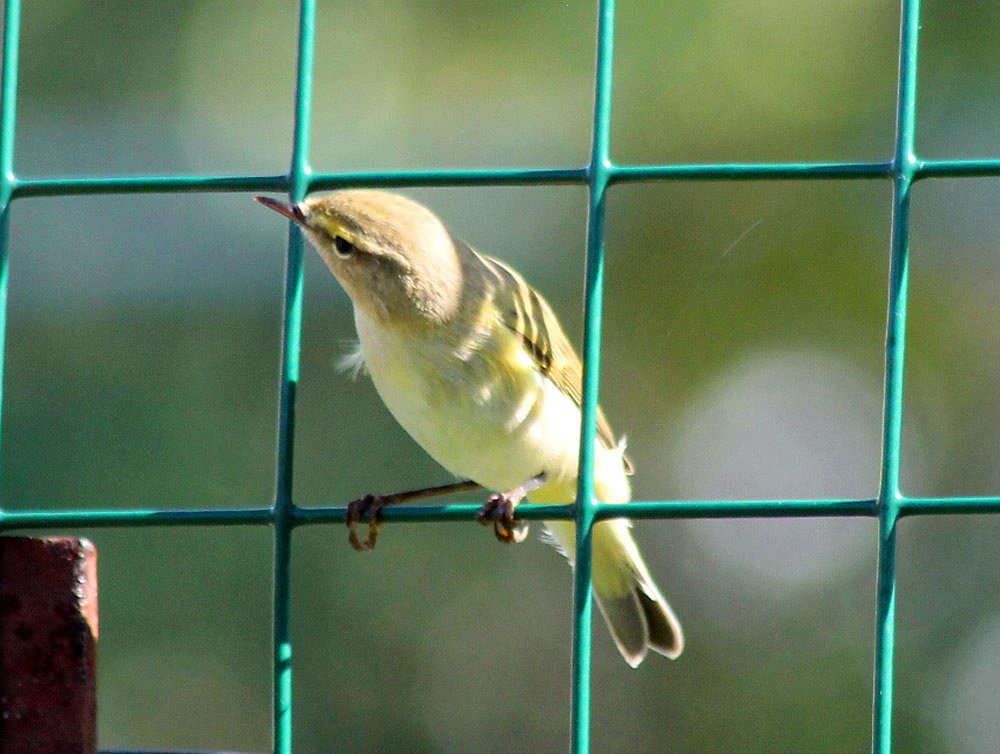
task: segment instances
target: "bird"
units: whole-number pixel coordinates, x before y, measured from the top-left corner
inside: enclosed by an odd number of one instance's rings
[[[499,541],[521,542],[527,531],[514,512],[523,499],[535,504],[568,504],[575,501],[581,424],[582,364],[547,301],[508,264],[478,252],[454,235],[430,209],[398,193],[373,189],[346,189],[292,203],[257,195],[256,200],[297,224],[351,299],[359,345],[353,366],[364,368],[385,405],[408,434],[460,482],[389,495],[368,495],[349,504],[346,518],[353,547],[360,550],[374,549],[382,506],[459,490],[483,489],[493,491],[478,514],[479,523],[492,524]],[[592,580],[594,596],[619,651],[630,667],[638,667],[650,650],[675,660],[685,647],[681,625],[647,569],[625,517],[595,522],[592,534]],[[625,441],[616,439],[602,410],[598,407],[594,457],[594,495],[605,504],[627,504],[631,498],[631,463],[625,454]],[[551,542],[574,564],[575,524],[571,521],[544,521]],[[367,539],[357,537],[357,526],[365,515],[369,526]]]

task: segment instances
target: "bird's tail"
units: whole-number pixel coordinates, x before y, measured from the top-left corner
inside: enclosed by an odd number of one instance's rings
[[[619,650],[629,666],[638,667],[650,649],[675,660],[683,651],[684,641],[681,625],[653,580],[631,535],[629,522],[621,518],[596,523],[593,532],[592,566],[593,588],[598,605]],[[546,522],[555,543],[573,563],[574,527],[565,522]]]
[[[677,658],[683,650],[684,640],[681,626],[671,608],[656,586],[631,535],[629,523],[625,520],[616,519],[595,524],[593,536],[593,585],[598,604],[619,650],[630,666],[637,667],[645,657],[649,649],[673,659]]]

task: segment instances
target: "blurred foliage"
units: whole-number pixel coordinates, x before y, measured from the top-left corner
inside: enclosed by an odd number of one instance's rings
[[[638,498],[871,497],[877,493],[890,192],[884,181],[679,183],[615,186],[610,193],[602,402],[618,432],[628,431]],[[264,506],[272,496],[285,226],[244,195],[29,198],[11,207],[10,284],[0,502],[15,509]],[[388,527],[375,554],[358,557],[340,527],[305,527],[294,537],[295,738],[300,751],[548,751],[564,749],[568,734],[570,571],[538,541],[503,549],[471,523]],[[874,521],[645,521],[636,528],[653,571],[687,627],[689,648],[676,664],[653,657],[635,672],[622,663],[601,625],[594,632],[594,751],[854,752],[868,748],[874,608]],[[289,159],[297,18],[294,3],[24,1],[16,169],[23,176],[179,173],[282,173]],[[579,166],[588,158],[595,13],[590,2],[320,3],[312,161],[316,172],[430,167]],[[892,152],[898,11],[891,3],[727,0],[715,3],[618,3],[612,154],[618,162],[887,160]],[[264,528],[95,530],[101,573],[101,746],[266,750],[270,735],[270,536]],[[914,188],[903,482],[910,495],[995,495],[1000,484],[1000,394],[997,390],[1000,194],[996,180],[922,182]],[[934,517],[900,522],[896,751],[973,753],[996,744],[998,667],[997,522],[988,517]],[[302,505],[339,504],[365,493],[445,481],[449,478],[398,428],[365,379],[352,382],[332,367],[353,329],[347,298],[311,252],[306,259],[305,319],[295,452],[295,495]],[[411,190],[474,246],[512,262],[548,297],[578,343],[586,202],[580,186]],[[996,156],[1000,69],[995,2],[924,2],[918,148],[935,158]],[[959,690],[986,688],[970,702]]]

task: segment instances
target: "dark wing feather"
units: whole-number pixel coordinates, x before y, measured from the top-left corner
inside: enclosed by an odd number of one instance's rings
[[[514,270],[501,261],[472,251],[482,262],[488,274],[499,282],[494,288],[497,307],[500,311],[503,324],[521,337],[526,350],[530,353],[540,371],[551,379],[561,391],[571,398],[577,406],[581,406],[583,373],[581,362],[548,303]],[[603,444],[610,449],[617,447],[615,437],[602,410],[597,408],[597,434]]]

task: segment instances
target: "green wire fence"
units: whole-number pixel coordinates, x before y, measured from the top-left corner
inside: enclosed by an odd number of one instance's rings
[[[571,751],[581,754],[590,750],[591,602],[591,531],[595,521],[622,515],[621,508],[593,502],[593,458],[601,340],[605,198],[608,190],[615,183],[650,181],[869,179],[892,181],[892,202],[880,490],[877,499],[666,502],[633,502],[626,513],[630,518],[858,516],[877,517],[879,536],[872,726],[872,752],[886,754],[892,750],[893,662],[895,635],[895,550],[897,521],[902,515],[1000,512],[1000,497],[911,498],[900,490],[900,448],[907,316],[909,207],[911,186],[921,178],[1000,176],[1000,160],[924,161],[915,154],[918,43],[920,30],[920,0],[902,0],[895,151],[885,163],[834,163],[671,165],[617,165],[609,151],[613,74],[614,0],[599,2],[592,148],[589,164],[581,168],[313,174],[309,159],[316,0],[301,0],[292,159],[288,175],[191,176],[22,179],[15,173],[15,138],[21,1],[7,0],[5,10],[0,130],[0,352],[6,330],[9,210],[12,202],[41,196],[170,192],[287,192],[295,202],[312,192],[347,186],[416,186],[576,184],[589,188],[585,306],[583,407],[578,504],[570,506],[535,506],[518,511],[526,519],[574,519],[578,528],[574,591]],[[292,488],[293,444],[303,299],[302,236],[296,228],[290,228],[286,264],[276,472],[273,503],[269,507],[211,510],[0,511],[0,529],[220,525],[271,525],[273,532],[273,741],[276,754],[291,753],[293,693],[289,563],[294,529],[301,525],[344,522],[345,507],[302,508],[295,505]],[[469,521],[479,508],[474,504],[387,508],[385,521]]]

